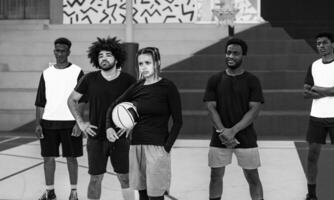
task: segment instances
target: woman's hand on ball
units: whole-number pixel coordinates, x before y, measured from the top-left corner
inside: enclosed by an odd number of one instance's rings
[[[115,142],[118,138],[119,140],[119,137],[116,132],[113,128],[108,128],[106,131],[106,135],[107,139],[111,142]]]
[[[132,129],[120,129],[117,133],[118,137],[120,137],[125,133],[126,133],[126,137],[125,135],[126,139],[129,135]]]

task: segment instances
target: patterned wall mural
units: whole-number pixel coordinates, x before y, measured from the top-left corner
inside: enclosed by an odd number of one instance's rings
[[[135,23],[185,23],[204,22],[208,23],[216,22],[217,18],[212,14],[212,10],[225,1],[232,1],[230,0],[132,0],[133,4],[133,17]],[[100,23],[104,24],[119,23],[125,23],[126,0],[63,0],[63,24],[93,24]],[[234,5],[239,11],[236,17],[236,22],[249,22],[262,20],[258,17],[257,5],[259,0],[234,0]]]
[[[126,0],[63,0],[63,8],[64,24],[87,23],[124,23],[125,21]],[[195,19],[196,5],[194,0],[133,0],[133,15],[135,23],[180,23],[193,22]]]

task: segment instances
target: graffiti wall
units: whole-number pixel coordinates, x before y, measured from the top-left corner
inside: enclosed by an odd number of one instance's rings
[[[134,23],[211,23],[218,21],[212,13],[213,9],[222,7],[227,3],[224,1],[233,1],[231,0],[132,0],[133,4],[133,15]],[[106,24],[123,23],[125,22],[126,0],[63,0],[63,24],[94,24],[99,23]],[[258,0],[234,0],[233,5],[238,11],[236,18],[236,22],[251,22],[259,19],[257,7]]]

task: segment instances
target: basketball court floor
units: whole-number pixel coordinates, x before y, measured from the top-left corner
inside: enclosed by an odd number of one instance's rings
[[[32,136],[14,136],[11,134],[0,134],[0,200],[31,200],[38,199],[44,189],[43,163],[40,154],[40,149],[39,142]],[[259,141],[259,146],[262,165],[259,171],[263,186],[266,200],[300,200],[304,199],[306,192],[306,180],[304,170],[307,148],[304,142],[282,141]],[[209,140],[177,140],[172,152],[172,185],[170,191],[171,199],[184,200],[208,200],[209,170],[207,164],[207,157]],[[248,185],[245,180],[241,169],[237,166],[235,156],[232,165],[227,167],[224,179],[224,194],[222,199],[227,200],[246,200],[250,199],[248,189]],[[319,189],[321,200],[330,200],[334,199],[334,195],[331,195],[332,186],[334,183],[334,178],[333,173],[326,173],[333,170],[334,167],[333,148],[325,146],[320,163],[322,169],[319,173]],[[58,200],[64,199],[68,199],[69,191],[69,181],[65,160],[58,157],[56,169],[55,187]],[[108,173],[106,173],[103,182],[102,200],[110,199],[117,200],[122,200],[119,184],[112,170],[111,166],[108,166]],[[78,189],[79,199],[86,199],[86,194],[89,177],[87,173],[87,156],[85,151],[85,155],[79,159],[79,180]]]

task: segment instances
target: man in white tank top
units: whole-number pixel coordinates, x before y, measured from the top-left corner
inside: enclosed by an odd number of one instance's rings
[[[44,160],[44,171],[46,187],[46,191],[41,195],[40,200],[55,200],[56,196],[54,188],[55,161],[55,157],[59,157],[59,145],[62,144],[62,156],[66,157],[70,180],[71,190],[69,200],[78,200],[76,189],[78,178],[78,166],[77,157],[83,156],[82,137],[80,129],[77,127],[76,122],[67,105],[67,99],[79,80],[84,74],[80,67],[69,62],[68,57],[70,53],[71,42],[65,38],[58,38],[54,43],[54,55],[56,59],[56,64],[50,66],[44,70],[41,76],[39,84],[35,103],[36,109],[36,130],[35,130],[37,138],[40,139],[41,149],[41,154]]]

